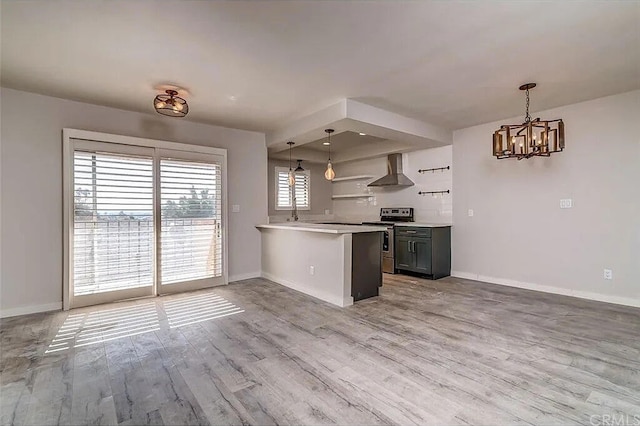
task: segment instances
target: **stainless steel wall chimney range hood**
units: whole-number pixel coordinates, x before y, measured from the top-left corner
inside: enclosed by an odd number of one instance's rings
[[[402,154],[390,154],[387,158],[387,162],[388,174],[368,184],[369,187],[394,186],[412,186],[415,184],[410,179],[403,174],[402,159]]]

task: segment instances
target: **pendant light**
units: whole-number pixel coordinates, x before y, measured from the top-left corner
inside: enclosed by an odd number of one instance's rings
[[[289,186],[294,186],[295,184],[295,175],[291,165],[291,153],[292,147],[295,143],[292,141],[286,142],[289,146],[289,163],[288,182]]]
[[[565,147],[564,126],[562,119],[550,120],[531,119],[529,112],[529,90],[536,87],[536,83],[527,83],[518,88],[526,93],[526,114],[524,123],[502,125],[493,133],[493,155],[499,159],[509,158],[526,159],[536,156],[543,156],[547,157],[554,153],[563,151]]]
[[[293,171],[298,172],[302,172],[306,170],[301,166],[301,164],[302,160],[300,159],[298,159],[297,162],[297,168]]]
[[[332,181],[335,177],[335,173],[332,166],[331,159],[331,143],[330,139],[331,135],[334,131],[334,129],[324,129],[327,134],[327,141],[326,145],[330,146],[329,147],[329,156],[327,164],[327,168],[324,175],[325,175],[325,179]]]

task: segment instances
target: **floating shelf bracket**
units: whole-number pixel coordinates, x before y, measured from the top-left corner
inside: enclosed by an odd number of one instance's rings
[[[437,194],[441,194],[450,193],[450,190],[444,190],[442,191],[419,191],[418,194],[421,195],[425,195],[430,194],[434,195]]]
[[[422,173],[440,171],[449,170],[451,166],[447,166],[445,167],[432,168],[426,169],[421,169],[417,171],[420,173]]]

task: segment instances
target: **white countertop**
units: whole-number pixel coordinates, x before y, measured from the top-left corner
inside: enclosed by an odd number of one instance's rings
[[[386,227],[382,226],[341,225],[333,225],[310,223],[304,223],[298,222],[296,223],[280,223],[256,225],[256,228],[263,229],[273,229],[288,230],[323,233],[338,234],[360,233],[386,231]]]
[[[395,226],[412,227],[426,227],[430,228],[439,227],[450,227],[453,225],[449,224],[441,224],[431,223],[409,222],[399,222],[401,223],[396,223]]]

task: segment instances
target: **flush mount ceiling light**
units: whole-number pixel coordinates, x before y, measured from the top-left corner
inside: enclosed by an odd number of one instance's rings
[[[293,171],[297,172],[301,172],[306,170],[301,166],[301,164],[302,160],[300,159],[298,159],[297,162],[297,168]]]
[[[188,104],[184,98],[178,96],[178,91],[171,89],[167,89],[164,94],[157,95],[154,100],[154,109],[160,114],[172,117],[182,117],[186,116],[189,110]]]
[[[493,133],[493,155],[499,159],[509,158],[526,159],[536,156],[549,156],[553,153],[563,151],[565,146],[564,125],[562,119],[550,120],[531,119],[529,112],[529,90],[535,88],[537,83],[527,83],[518,88],[526,92],[526,114],[524,123],[513,125],[502,125]]]
[[[327,164],[327,168],[324,175],[325,175],[325,179],[332,181],[335,177],[335,173],[332,166],[331,159],[331,144],[330,139],[331,135],[334,131],[334,129],[324,129],[327,134],[327,140],[328,141],[323,144],[329,146],[329,156]]]

